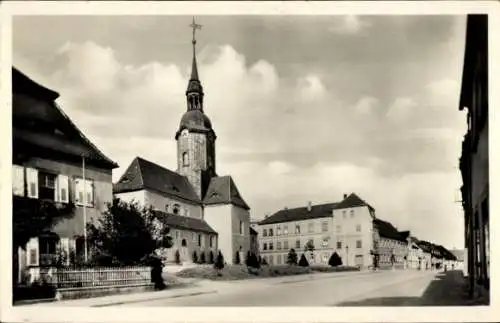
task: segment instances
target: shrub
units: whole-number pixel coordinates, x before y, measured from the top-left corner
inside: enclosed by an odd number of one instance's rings
[[[175,262],[176,264],[180,264],[181,260],[180,262],[180,255],[179,250],[176,250],[175,254],[174,258],[175,256]]]
[[[255,253],[248,251],[245,263],[247,267],[258,268],[256,269],[260,268],[260,263]]]
[[[194,251],[193,254],[192,258],[193,262],[193,263],[197,263],[198,261],[198,259],[196,251]]]
[[[268,263],[266,259],[267,258],[262,258],[261,264],[264,265],[268,265]]]
[[[214,268],[218,270],[222,270],[224,267],[224,258],[221,251],[219,251],[214,264]]]
[[[302,254],[302,255],[298,264],[300,266],[304,267],[308,267],[309,265],[309,264],[305,256],[305,254]]]
[[[289,251],[287,259],[287,264],[292,265],[297,265],[297,255],[294,249],[293,248]]]
[[[342,265],[342,261],[340,257],[337,252],[334,252],[331,256],[329,260],[328,264],[333,267],[341,266]]]
[[[248,251],[247,252],[245,259],[245,265],[248,267],[250,267],[251,261],[251,254],[250,250]]]
[[[240,252],[238,251],[237,250],[235,257],[235,264],[240,264],[241,262],[240,256]]]
[[[200,263],[202,264],[206,263],[205,254],[205,252],[201,252],[200,259]]]
[[[209,259],[208,263],[210,264],[214,264],[214,255],[212,249],[209,254]]]

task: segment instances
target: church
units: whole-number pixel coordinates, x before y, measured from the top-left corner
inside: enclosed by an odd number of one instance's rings
[[[257,250],[250,250],[250,208],[239,192],[231,176],[219,176],[216,171],[216,152],[215,145],[217,137],[210,120],[204,110],[204,94],[197,67],[195,30],[202,27],[192,22],[193,38],[192,42],[193,50],[192,69],[186,92],[187,110],[182,116],[175,137],[177,144],[177,170],[173,171],[165,167],[139,157],[135,158],[118,181],[113,186],[113,195],[128,203],[134,201],[144,206],[150,206],[164,216],[166,222],[170,228],[170,232],[174,245],[165,252],[164,257],[167,262],[175,262],[177,257],[180,262],[185,263],[203,260],[209,262],[221,251],[227,264],[233,264],[239,259],[242,263],[248,251],[257,252]]]

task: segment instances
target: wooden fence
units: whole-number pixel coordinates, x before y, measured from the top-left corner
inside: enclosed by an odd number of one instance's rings
[[[132,266],[126,267],[105,267],[83,268],[49,268],[39,271],[40,279],[50,284],[56,288],[73,288],[123,286],[138,285],[145,285],[151,283],[151,267]]]

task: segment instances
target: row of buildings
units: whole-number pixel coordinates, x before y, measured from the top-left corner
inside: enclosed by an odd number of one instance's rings
[[[488,294],[490,287],[490,237],[489,214],[489,167],[488,86],[488,14],[468,15],[461,90],[459,107],[461,111],[467,110],[467,130],[462,143],[462,152],[459,163],[462,176],[462,185],[461,189],[465,228],[464,235],[465,244],[466,274],[468,276],[470,297],[475,297]]]
[[[442,246],[419,240],[411,235],[409,231],[399,231],[390,223],[376,217],[375,209],[356,194],[345,194],[340,202],[315,205],[308,203],[306,207],[290,208],[285,208],[271,215],[260,221],[253,221],[252,225],[258,233],[259,249],[261,257],[271,264],[285,264],[289,250],[293,248],[300,256],[304,254],[310,263],[327,265],[331,255],[335,252],[340,256],[344,265],[365,268],[373,267],[375,257],[378,261],[378,267],[413,268],[428,269],[441,267],[445,264],[455,264],[457,260],[454,254]]]
[[[75,255],[65,259],[67,265],[76,260],[88,258],[89,249],[86,242],[86,223],[98,220],[115,196],[126,202],[136,202],[144,206],[151,206],[163,217],[170,228],[174,244],[164,255],[166,261],[174,261],[177,250],[182,262],[190,262],[194,253],[216,253],[221,250],[227,263],[233,263],[238,257],[243,260],[248,251],[257,252],[256,232],[250,228],[250,208],[243,198],[231,176],[219,176],[216,170],[215,155],[216,135],[209,118],[204,112],[204,91],[198,75],[195,46],[197,41],[193,38],[193,51],[191,75],[186,92],[186,109],[174,134],[177,142],[177,167],[175,171],[140,157],[134,159],[116,183],[112,183],[112,172],[119,166],[99,150],[78,128],[56,102],[60,94],[39,84],[17,69],[12,68],[12,104],[13,145],[12,176],[14,224],[18,224],[23,212],[23,206],[39,202],[51,206],[54,212],[68,205],[72,206],[69,216],[62,217],[37,236],[30,236],[15,243],[13,270],[15,281],[20,281],[22,269],[53,265],[60,253]],[[16,227],[15,232],[22,230]]]

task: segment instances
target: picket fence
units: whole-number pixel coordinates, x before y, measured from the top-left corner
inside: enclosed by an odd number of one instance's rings
[[[123,267],[104,267],[82,268],[59,268],[51,267],[39,271],[40,280],[44,281],[58,289],[63,288],[77,288],[100,287],[123,286],[128,286],[145,285],[151,283],[151,267],[139,266],[127,266]]]

